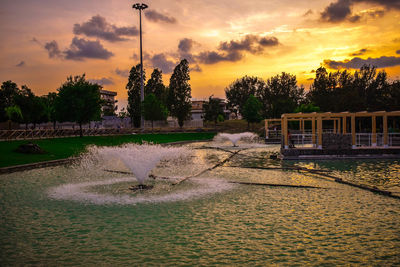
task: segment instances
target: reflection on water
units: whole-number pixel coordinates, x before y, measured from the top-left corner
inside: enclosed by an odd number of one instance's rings
[[[242,167],[261,166],[289,167],[298,164],[304,167],[333,170],[333,175],[362,183],[398,190],[400,177],[399,161],[345,161],[283,162],[264,159],[278,147],[254,148],[243,151],[223,166],[215,169],[175,187],[168,180],[154,181],[156,191],[133,193],[125,189],[133,179],[125,174],[109,173],[100,170],[86,172],[78,168],[60,167],[41,169],[0,176],[0,259],[1,265],[105,265],[160,265],[165,266],[188,265],[329,265],[359,265],[392,266],[400,264],[398,249],[400,245],[400,201],[345,185],[331,182],[316,176],[289,170],[272,169],[268,170],[247,169]],[[207,144],[193,144],[195,155],[183,165],[177,166],[167,161],[161,163],[152,173],[157,176],[180,178],[211,167],[231,153],[210,149],[200,149]],[[235,185],[227,186],[229,181],[250,181],[264,183],[310,185],[321,187],[317,189]],[[122,198],[127,202],[106,202],[98,203],[89,200],[88,195],[98,200]]]
[[[301,163],[298,165],[305,167],[311,167],[317,169],[328,169],[333,171],[334,175],[353,182],[366,185],[375,186],[381,189],[388,190],[393,192],[400,193],[400,160],[382,160],[350,160],[320,161],[312,163]]]

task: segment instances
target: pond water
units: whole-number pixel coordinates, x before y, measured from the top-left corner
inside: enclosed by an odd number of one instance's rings
[[[400,265],[400,200],[330,181],[320,176],[298,171],[277,169],[259,170],[246,167],[289,167],[295,165],[310,168],[330,170],[332,175],[354,182],[371,185],[400,194],[400,162],[396,160],[285,162],[266,159],[270,153],[278,152],[278,147],[260,145],[232,147],[227,144],[213,147],[214,143],[198,143],[185,146],[192,152],[183,159],[162,160],[152,172],[158,179],[145,181],[154,186],[151,190],[133,192],[128,189],[130,185],[137,183],[133,176],[125,173],[111,173],[109,170],[130,171],[124,164],[113,159],[99,167],[87,165],[63,166],[26,171],[0,176],[0,262],[2,266],[28,265],[115,265],[119,266],[234,265],[325,265],[329,266],[344,265]],[[181,178],[200,173],[233,154],[220,149],[235,151],[245,148],[223,165],[174,186]],[[312,186],[316,188],[279,187],[237,184],[232,182],[246,182]]]

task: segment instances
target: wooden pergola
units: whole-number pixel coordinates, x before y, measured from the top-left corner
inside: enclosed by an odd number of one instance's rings
[[[356,118],[363,117],[371,118],[371,125],[372,123],[371,132],[372,138],[371,143],[372,147],[377,147],[377,117],[381,117],[383,121],[383,147],[388,147],[388,117],[400,117],[400,111],[396,111],[388,112],[384,111],[372,112],[360,112],[352,113],[348,112],[334,113],[329,112],[321,113],[290,113],[282,114],[281,119],[269,119],[265,120],[265,126],[267,136],[268,134],[268,128],[271,123],[281,122],[282,134],[284,138],[284,148],[289,148],[288,127],[288,121],[298,121],[300,125],[300,131],[304,132],[304,125],[305,121],[311,121],[312,137],[312,142],[313,146],[322,149],[322,134],[323,130],[322,125],[323,121],[333,121],[333,132],[339,134],[347,134],[348,126],[350,126],[350,130],[348,134],[352,134],[352,145],[354,149],[356,146]],[[347,120],[350,117],[350,124],[348,125]]]

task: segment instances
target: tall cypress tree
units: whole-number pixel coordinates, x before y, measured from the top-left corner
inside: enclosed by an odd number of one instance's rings
[[[147,82],[147,83],[145,87],[145,96],[152,94],[163,104],[165,105],[166,101],[166,89],[162,79],[162,71],[156,68],[152,71],[151,77]]]
[[[191,88],[189,82],[190,79],[188,61],[184,58],[175,68],[173,74],[171,75],[168,94],[168,105],[170,109],[171,115],[177,118],[179,126],[182,128],[184,121],[190,117],[191,105]]]
[[[126,88],[128,91],[128,103],[127,110],[132,123],[134,127],[140,127],[142,110],[141,109],[141,99],[140,95],[141,87],[140,64],[138,64],[131,68]],[[145,82],[145,73],[143,70],[143,79]]]

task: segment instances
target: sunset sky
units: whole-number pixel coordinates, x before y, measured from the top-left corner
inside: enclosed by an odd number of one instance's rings
[[[400,79],[400,0],[296,0],[249,0],[245,1],[225,0],[214,1],[204,0],[149,0],[144,2],[150,7],[144,11],[142,19],[143,27],[143,45],[146,74],[149,78],[153,68],[158,66],[163,72],[164,83],[168,85],[171,72],[180,59],[186,58],[190,62],[192,94],[193,98],[205,98],[211,95],[224,97],[224,89],[236,79],[246,75],[256,76],[266,79],[284,71],[296,75],[299,83],[308,87],[316,69],[322,65],[333,71],[340,68],[356,69],[366,62],[387,70],[390,79]],[[139,63],[139,13],[131,8],[135,1],[119,0],[1,0],[0,17],[0,82],[12,80],[20,86],[25,84],[38,95],[56,91],[69,75],[79,75],[85,73],[88,79],[102,83],[105,89],[118,92],[119,107],[126,105],[127,93],[125,87],[130,67]]]

